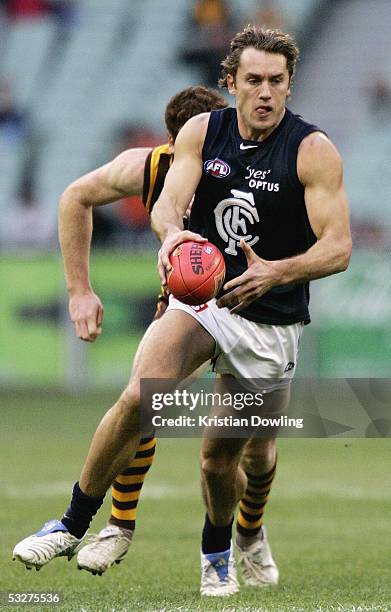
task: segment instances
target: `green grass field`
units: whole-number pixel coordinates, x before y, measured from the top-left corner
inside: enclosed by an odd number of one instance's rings
[[[11,560],[12,548],[17,541],[38,529],[45,520],[60,516],[67,505],[72,484],[77,477],[93,431],[99,419],[114,397],[101,396],[80,398],[49,394],[0,394],[1,420],[0,459],[1,470],[0,507],[0,591],[46,592],[59,591],[64,601],[57,609],[69,611],[172,611],[215,610],[227,612],[244,611],[341,611],[391,610],[390,552],[391,520],[391,447],[388,439],[280,440],[279,469],[266,515],[273,551],[281,572],[280,586],[257,590],[243,587],[240,594],[229,599],[201,600],[198,593],[200,533],[203,521],[203,509],[199,492],[198,457],[199,440],[160,440],[154,465],[147,480],[141,501],[136,536],[128,558],[101,577],[77,571],[75,560],[57,559],[38,573]],[[93,523],[94,532],[102,528],[109,510],[109,499]],[[49,608],[24,606],[3,608],[13,610]]]

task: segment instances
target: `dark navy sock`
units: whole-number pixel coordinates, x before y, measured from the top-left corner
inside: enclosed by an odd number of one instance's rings
[[[202,552],[206,554],[226,551],[230,548],[230,544],[232,533],[233,518],[227,526],[221,527],[217,527],[212,524],[207,514],[206,513],[204,526],[202,534]]]
[[[79,539],[83,537],[89,527],[91,520],[103,503],[104,497],[92,497],[88,496],[82,492],[78,482],[74,486],[71,504],[62,518],[61,521],[67,528],[70,533]]]

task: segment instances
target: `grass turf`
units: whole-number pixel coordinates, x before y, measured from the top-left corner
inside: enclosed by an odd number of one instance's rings
[[[278,472],[266,514],[273,551],[281,572],[279,587],[256,590],[243,587],[239,595],[226,599],[199,599],[199,544],[204,512],[199,492],[198,457],[199,440],[160,440],[155,463],[147,480],[139,510],[137,532],[128,558],[101,577],[77,571],[75,560],[57,559],[37,573],[11,561],[12,548],[17,541],[35,531],[49,518],[58,517],[67,506],[72,483],[77,477],[92,434],[99,419],[114,398],[102,395],[79,398],[54,394],[0,393],[2,422],[0,445],[1,480],[0,499],[0,591],[27,592],[59,591],[64,601],[57,609],[73,611],[171,611],[216,610],[224,612],[282,611],[355,612],[391,610],[391,586],[389,578],[389,558],[391,496],[390,481],[391,450],[389,440],[377,439],[280,440]],[[102,527],[109,512],[109,499],[92,525],[95,532]],[[55,609],[36,605],[10,609]]]

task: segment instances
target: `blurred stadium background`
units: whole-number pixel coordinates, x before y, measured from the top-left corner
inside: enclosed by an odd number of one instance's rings
[[[249,21],[285,28],[296,35],[302,52],[290,107],[326,130],[343,155],[352,212],[355,251],[349,272],[312,285],[312,324],[306,331],[301,358],[301,374],[328,376],[388,376],[391,355],[389,250],[391,241],[391,59],[391,3],[387,0],[202,0],[7,0],[1,1],[0,33],[2,42],[0,62],[0,255],[1,303],[0,338],[0,384],[4,387],[87,388],[92,385],[118,388],[126,379],[137,342],[150,319],[158,283],[155,267],[156,246],[140,203],[128,200],[102,209],[96,214],[92,272],[95,288],[106,304],[105,333],[96,345],[86,347],[74,339],[67,318],[67,306],[56,234],[57,202],[62,191],[71,181],[130,146],[153,145],[165,141],[163,114],[166,103],[173,93],[192,84],[214,84],[230,35]]]
[[[326,130],[343,155],[352,212],[355,253],[348,273],[312,285],[313,324],[306,330],[301,359],[301,374],[328,376],[388,376],[391,353],[389,249],[391,240],[391,183],[390,179],[391,121],[390,2],[386,0],[234,0],[174,0],[164,3],[160,0],[3,0],[1,4],[0,113],[0,209],[2,221],[0,228],[1,319],[0,324],[0,382],[2,386],[83,388],[94,385],[117,387],[125,381],[137,342],[149,321],[158,284],[155,268],[156,245],[140,203],[125,201],[99,210],[96,215],[92,272],[95,286],[106,304],[105,333],[96,345],[87,348],[75,340],[67,319],[67,307],[56,235],[57,202],[63,189],[79,175],[105,162],[125,147],[154,145],[165,140],[163,117],[165,105],[173,93],[192,84],[215,84],[219,64],[232,33],[250,21],[284,28],[296,34],[302,52],[290,107]]]
[[[217,610],[215,602],[199,604],[197,554],[203,510],[198,488],[197,440],[160,440],[157,462],[146,485],[140,510],[140,531],[129,559],[99,582],[60,559],[37,575],[9,562],[14,543],[66,506],[70,489],[98,420],[127,379],[136,345],[152,316],[159,281],[155,269],[156,245],[140,203],[125,201],[100,209],[95,218],[92,270],[93,285],[105,304],[104,334],[96,344],[87,346],[76,339],[68,319],[67,301],[56,234],[57,201],[65,186],[83,173],[107,161],[124,148],[165,142],[163,111],[172,93],[193,84],[214,84],[230,34],[251,21],[281,27],[295,33],[302,51],[290,108],[327,131],[343,155],[351,204],[355,248],[350,269],[346,273],[312,284],[312,325],[306,329],[301,351],[301,376],[389,377],[391,358],[391,282],[390,277],[391,203],[390,157],[391,151],[391,2],[387,0],[26,0],[0,0],[0,402],[2,421],[0,432],[0,481],[1,589],[63,592],[68,603],[63,609],[112,610],[116,605],[131,610],[179,609]],[[279,440],[280,466],[267,517],[274,549],[283,577],[281,588],[261,594],[263,610],[341,610],[359,609],[391,610],[388,569],[390,500],[389,473],[390,448],[386,440]],[[259,610],[259,595],[247,589],[235,600],[240,609]],[[94,531],[105,525],[110,499],[93,524]]]

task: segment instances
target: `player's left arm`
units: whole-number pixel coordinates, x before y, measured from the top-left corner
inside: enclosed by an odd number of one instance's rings
[[[246,255],[248,268],[243,274],[227,283],[224,288],[229,292],[217,301],[220,307],[228,306],[232,312],[243,308],[275,286],[284,285],[294,282],[306,282],[346,270],[349,263],[352,245],[350,232],[348,200],[343,183],[342,161],[336,149],[326,136],[320,133],[313,133],[304,139],[299,148],[297,164],[298,176],[304,187],[305,203],[310,224],[317,240],[313,246],[304,253],[287,259],[272,261],[264,260],[256,255],[252,248],[242,241],[241,245]]]

